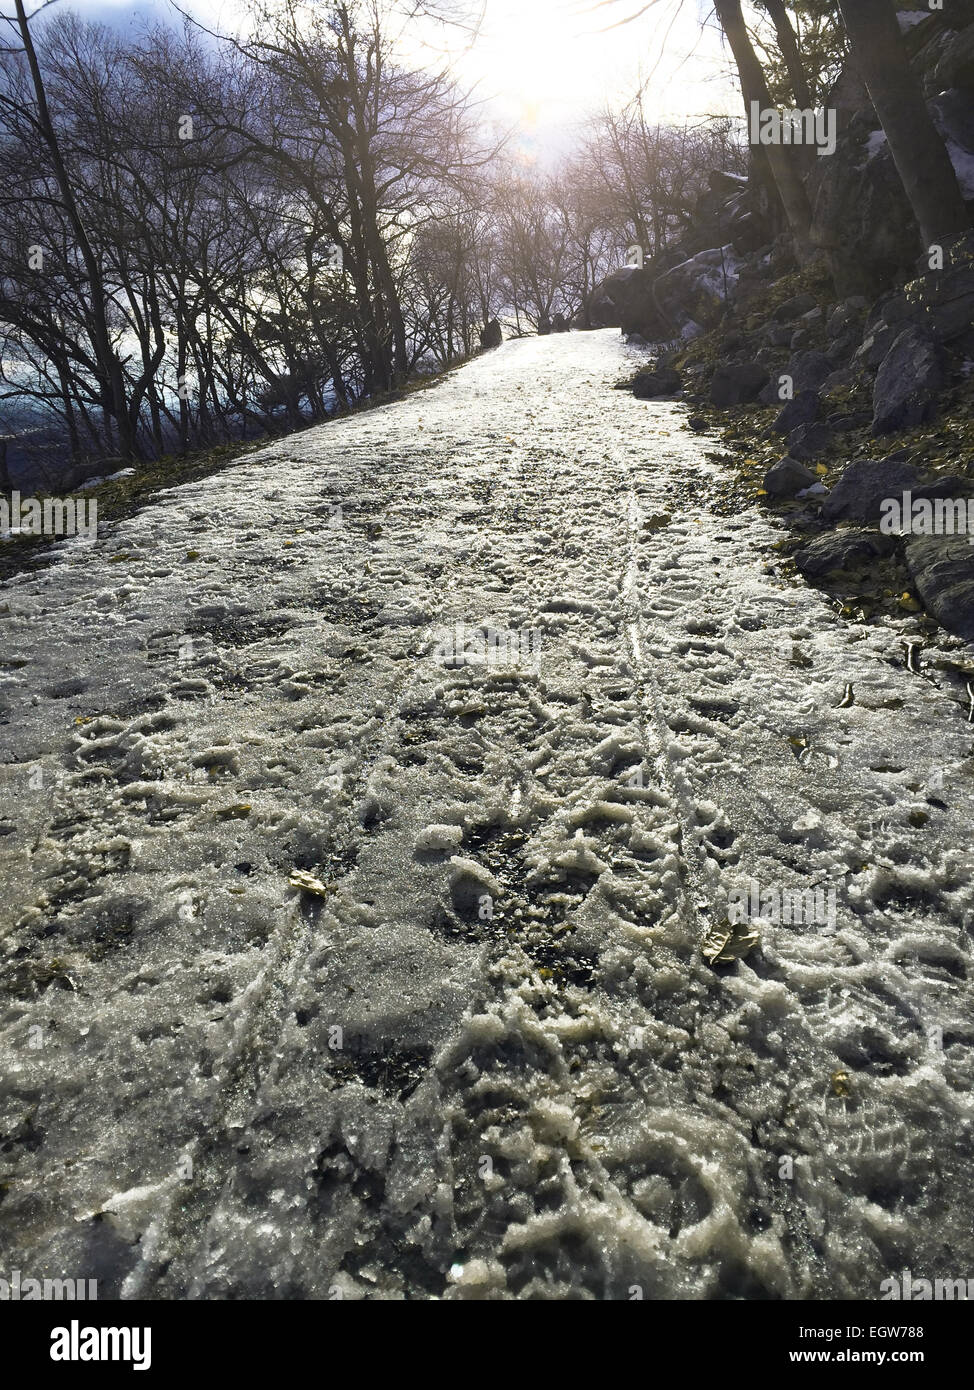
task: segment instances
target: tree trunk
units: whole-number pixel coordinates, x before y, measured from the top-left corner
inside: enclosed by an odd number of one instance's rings
[[[910,67],[891,0],[838,0],[853,55],[889,143],[891,153],[922,234],[924,244],[928,247],[969,229],[970,221],[947,150],[930,117],[919,81]]]
[[[796,147],[773,145],[759,147],[770,167],[776,188],[780,197],[799,258],[810,251],[811,208],[801,175],[800,162],[793,157]],[[745,109],[749,116],[752,101],[757,101],[763,111],[773,105],[762,67],[754,51],[741,10],[741,0],[715,0],[715,12],[730,46],[739,73]]]
[[[765,0],[765,7],[774,25],[779,47],[789,76],[789,80],[797,107],[807,109],[812,108],[812,97],[796,34],[783,0]]]
[[[23,43],[37,108],[37,127],[47,147],[65,210],[78,244],[90,285],[93,346],[102,375],[102,397],[105,411],[117,422],[120,452],[126,459],[137,455],[136,442],[129,423],[122,366],[112,346],[107,320],[106,297],[100,267],[83,223],[50,114],[44,84],[23,1],[15,0],[17,26]]]

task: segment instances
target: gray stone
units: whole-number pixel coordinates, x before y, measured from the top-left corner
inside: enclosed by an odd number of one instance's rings
[[[810,578],[820,578],[830,574],[868,564],[874,560],[892,552],[898,544],[896,537],[883,535],[877,532],[843,529],[816,537],[809,545],[796,553],[794,557],[795,563],[800,572]]]
[[[842,389],[853,386],[858,374],[852,366],[846,366],[831,372],[822,384],[821,391],[826,395],[837,388]]]
[[[955,35],[943,48],[933,75],[933,89],[939,92],[949,88],[956,88],[974,96],[974,26],[968,26]]]
[[[776,320],[783,323],[792,322],[812,310],[818,307],[815,299],[811,294],[804,293],[793,297],[779,305],[772,315]]]
[[[813,422],[819,418],[821,407],[820,398],[814,390],[804,390],[784,404],[772,427],[773,431],[782,434],[788,434],[801,425]]]
[[[639,373],[635,378],[632,385],[633,395],[640,399],[649,399],[675,393],[681,389],[681,375],[672,367],[659,367],[653,371]]]
[[[671,336],[663,328],[654,304],[652,290],[653,276],[649,269],[624,265],[611,273],[596,289],[588,306],[588,322],[591,327],[620,327],[624,334],[639,332],[650,341],[663,339]]]
[[[967,640],[974,640],[974,548],[964,536],[922,536],[908,539],[905,550],[907,564],[924,607],[944,628]]]
[[[944,382],[943,374],[935,344],[923,330],[911,326],[903,330],[894,342],[879,368],[873,392],[874,419],[872,428],[875,435],[913,428],[932,418],[936,414],[937,396]]]
[[[825,380],[834,369],[833,365],[824,353],[816,350],[808,350],[796,354],[788,364],[787,373],[792,378],[794,393],[806,390],[819,390]]]
[[[956,267],[930,276],[923,283],[922,297],[926,315],[926,322],[935,338],[941,342],[948,342],[969,335],[974,327],[974,267]]]
[[[667,326],[667,337],[679,336],[690,323],[706,328],[716,325],[723,311],[727,297],[736,286],[738,260],[730,244],[723,247],[710,247],[657,277],[653,283],[653,293],[655,305]]]
[[[827,331],[830,338],[835,339],[844,333],[851,327],[861,322],[866,305],[866,299],[862,296],[853,296],[839,303],[833,310],[829,317],[827,325]]]
[[[774,324],[765,327],[765,335],[769,343],[774,347],[785,347],[789,346],[794,335],[793,330],[789,327]]]
[[[791,456],[799,460],[804,460],[816,457],[826,451],[832,441],[832,431],[826,422],[811,422],[799,426],[788,435],[788,449]]]
[[[792,496],[815,482],[815,475],[799,461],[790,457],[784,457],[769,469],[765,475],[763,485],[766,492],[773,497],[781,497]]]
[[[947,475],[935,479],[919,486],[913,490],[914,497],[932,499],[944,498],[955,499],[966,498],[970,495],[974,495],[974,480],[958,475]]]
[[[824,248],[839,296],[863,295],[873,298],[898,279],[910,277],[922,248],[916,222],[887,142],[881,141],[870,154],[865,147],[869,123],[856,120],[856,128],[840,140],[834,156],[816,161],[812,237],[816,245]]]
[[[726,364],[717,368],[712,379],[710,391],[710,399],[712,404],[719,407],[729,407],[753,401],[759,394],[762,388],[768,380],[768,371],[757,362],[739,364]]]
[[[853,355],[853,364],[874,371],[879,367],[896,338],[898,330],[880,319],[876,324],[867,330],[860,346]]]
[[[851,520],[865,525],[879,522],[881,503],[885,498],[898,497],[906,490],[913,490],[920,480],[915,468],[906,462],[887,458],[880,460],[859,460],[848,466],[824,503],[823,518],[831,522]]]

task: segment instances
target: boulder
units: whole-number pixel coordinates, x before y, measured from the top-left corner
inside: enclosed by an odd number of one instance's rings
[[[670,336],[663,331],[655,308],[652,292],[653,276],[650,269],[624,265],[610,274],[595,290],[589,303],[587,316],[589,325],[594,328],[620,327],[624,334],[639,332],[649,340]]]
[[[937,395],[945,382],[936,345],[924,330],[909,326],[896,338],[880,366],[874,387],[873,400],[874,415],[872,429],[874,435],[913,428],[932,418],[936,414]]]
[[[768,371],[756,361],[739,364],[725,364],[717,368],[712,379],[710,391],[710,400],[713,405],[723,408],[742,404],[755,400],[768,380]]]
[[[813,390],[804,390],[784,404],[772,427],[774,433],[789,434],[800,426],[816,421],[820,415],[821,403],[817,392]]]
[[[815,298],[809,294],[800,294],[783,302],[773,313],[774,319],[781,323],[791,323],[818,307]]]
[[[794,458],[785,456],[765,473],[763,487],[770,497],[790,497],[815,483],[815,475],[800,462]]]
[[[952,342],[960,338],[969,338],[974,328],[974,266],[957,266],[927,276],[923,283],[922,300],[925,313],[925,324],[937,342]]]
[[[632,385],[633,394],[639,399],[647,399],[672,394],[680,390],[682,384],[679,372],[670,367],[659,367],[652,371],[639,373],[635,378]]]
[[[827,331],[830,338],[835,339],[841,336],[852,326],[861,323],[866,306],[866,299],[862,296],[854,296],[840,302],[832,311],[827,322]]]
[[[966,498],[970,495],[974,495],[974,480],[958,475],[946,475],[922,484],[913,490],[914,498],[941,499],[955,499]]]
[[[974,640],[974,548],[966,537],[936,536],[917,536],[909,539],[905,546],[906,561],[924,607],[944,628],[967,640]]]
[[[827,417],[827,422],[834,433],[843,433],[863,429],[871,423],[871,411],[856,411],[845,413],[837,411]]]
[[[706,328],[714,326],[722,314],[727,298],[737,284],[740,261],[730,244],[703,251],[669,270],[655,280],[653,287],[656,305],[668,328],[667,337],[681,336],[690,324]]]
[[[933,74],[933,89],[939,92],[951,88],[959,89],[974,97],[974,26],[968,26],[955,35],[943,48]]]
[[[859,373],[851,366],[846,366],[837,369],[829,374],[823,382],[821,388],[822,393],[826,395],[838,389],[845,389],[853,386]]]
[[[796,566],[802,574],[809,578],[821,578],[831,574],[865,565],[894,551],[898,543],[895,537],[850,528],[828,533],[817,537],[794,556]]]
[[[772,324],[765,327],[765,336],[772,347],[785,347],[789,346],[794,335],[793,330],[789,327],[776,324]]]
[[[852,118],[847,133],[841,135],[834,156],[816,161],[811,174],[813,203],[812,240],[825,251],[837,291],[842,296],[863,295],[871,299],[899,279],[909,278],[922,248],[920,234],[887,142],[870,110]]]
[[[503,333],[498,320],[494,318],[485,325],[480,334],[480,341],[482,349],[486,350],[498,347],[503,343]]]
[[[797,353],[788,364],[787,373],[792,379],[794,393],[798,393],[807,390],[819,390],[825,380],[834,370],[833,364],[825,354],[817,350],[809,350]]]
[[[826,422],[812,422],[800,425],[788,435],[788,448],[790,456],[799,460],[805,460],[816,457],[827,450],[832,441],[832,431]]]
[[[904,491],[914,489],[920,480],[914,467],[902,460],[889,458],[880,460],[859,460],[848,466],[824,503],[822,517],[830,523],[845,520],[866,524],[878,523],[881,513],[881,504],[885,498],[901,496]]]
[[[853,355],[853,366],[865,367],[874,372],[880,365],[898,335],[898,329],[880,320],[867,329],[860,346]]]

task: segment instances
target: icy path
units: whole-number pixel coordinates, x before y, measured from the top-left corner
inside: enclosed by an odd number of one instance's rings
[[[953,695],[906,669],[894,628],[849,628],[820,595],[767,572],[768,523],[750,512],[728,521],[707,510],[709,466],[680,409],[609,390],[628,358],[613,332],[510,343],[407,401],[297,436],[210,480],[175,490],[97,545],[3,587],[0,976],[0,1275],[98,1277],[101,1297],[597,1297],[879,1297],[879,1281],[908,1267],[916,1278],[974,1276],[970,1126],[974,1067],[971,729]],[[761,923],[761,946],[736,965],[710,968],[700,944],[751,878],[764,888],[837,889],[835,923]],[[538,659],[444,662],[436,643],[457,624],[539,637]],[[320,893],[288,886],[296,868],[323,884]]]

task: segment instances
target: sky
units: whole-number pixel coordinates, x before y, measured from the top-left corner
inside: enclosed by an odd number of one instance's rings
[[[740,97],[726,78],[727,61],[713,23],[702,23],[712,8],[706,0],[656,0],[641,14],[645,0],[468,0],[472,11],[484,13],[477,40],[471,45],[458,27],[410,24],[409,33],[419,59],[439,64],[446,57],[464,84],[475,85],[489,115],[503,128],[516,130],[515,142],[526,159],[555,156],[571,147],[573,133],[589,110],[617,104],[634,90],[641,78],[649,77],[649,105],[655,117],[679,121],[709,114],[740,114]],[[79,13],[123,30],[153,19],[179,21],[179,14],[166,0],[64,0]],[[240,0],[181,0],[187,10],[210,28],[234,31],[245,9]]]

